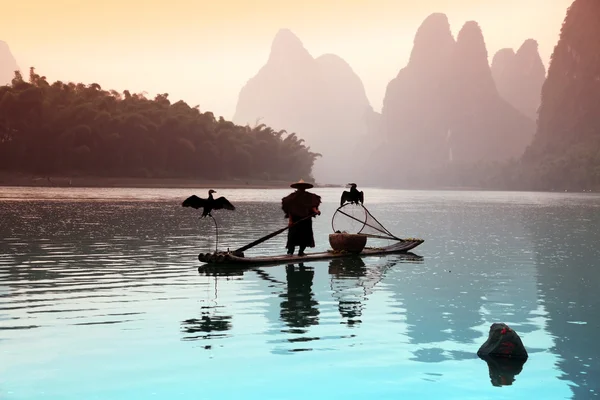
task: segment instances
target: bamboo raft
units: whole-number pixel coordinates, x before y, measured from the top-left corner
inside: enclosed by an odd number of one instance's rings
[[[244,257],[238,252],[199,253],[198,257],[199,261],[210,265],[219,264],[242,265],[281,264],[279,263],[318,261],[338,258],[351,257],[359,257],[406,253],[415,248],[425,241],[421,239],[405,239],[395,244],[385,247],[375,248],[365,247],[360,253],[344,252],[336,252],[332,250],[316,253],[307,253],[303,256],[293,255],[264,256],[250,257]]]

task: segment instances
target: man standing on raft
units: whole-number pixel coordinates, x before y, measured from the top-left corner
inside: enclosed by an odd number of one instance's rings
[[[314,186],[301,180],[289,186],[298,190],[287,196],[282,199],[282,208],[288,221],[288,226],[290,226],[286,247],[288,250],[287,254],[293,255],[296,246],[299,246],[298,256],[305,256],[304,251],[306,247],[315,247],[314,237],[312,227],[312,217],[322,214],[318,208],[321,202],[321,197],[315,194],[305,191]]]

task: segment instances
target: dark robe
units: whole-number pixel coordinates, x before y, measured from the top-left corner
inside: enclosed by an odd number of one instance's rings
[[[282,208],[285,213],[286,218],[292,217],[292,224],[312,214],[312,209],[319,206],[321,202],[320,196],[314,194],[306,191],[296,191],[282,199]],[[308,218],[303,221],[295,225],[288,230],[288,238],[286,246],[289,249],[295,246],[306,247],[315,247],[315,244],[312,227],[312,218]]]

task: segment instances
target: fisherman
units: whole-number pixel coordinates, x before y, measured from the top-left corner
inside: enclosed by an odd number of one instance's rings
[[[296,246],[299,246],[298,256],[305,256],[304,251],[306,247],[315,247],[314,237],[312,227],[312,217],[322,214],[318,208],[321,203],[321,197],[305,190],[312,188],[312,184],[305,182],[301,180],[289,186],[297,190],[282,199],[282,208],[288,221],[288,226],[290,226],[286,247],[288,249],[287,254],[293,255]]]

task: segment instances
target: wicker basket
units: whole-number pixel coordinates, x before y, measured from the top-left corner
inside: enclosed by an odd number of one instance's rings
[[[363,250],[366,245],[367,241],[367,236],[359,234],[338,233],[334,233],[329,235],[329,241],[331,246],[333,250],[338,252],[343,251],[354,253],[359,253]]]

